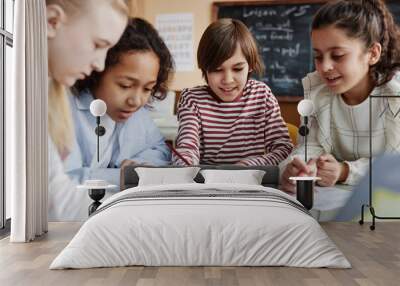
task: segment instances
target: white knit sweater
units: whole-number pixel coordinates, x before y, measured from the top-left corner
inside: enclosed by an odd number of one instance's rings
[[[340,95],[332,93],[320,77],[316,71],[307,75],[303,80],[304,94],[305,98],[312,100],[316,109],[309,121],[310,132],[308,138],[308,159],[315,158],[324,153],[331,153],[339,162],[346,162],[349,166],[349,175],[344,184],[355,185],[368,169],[370,153],[369,142],[369,106],[370,98],[355,106],[350,106],[345,103]],[[400,109],[400,74],[399,72],[388,83],[376,88],[370,94],[374,96],[399,96],[398,98],[372,98],[372,157],[385,152],[400,152],[400,113],[396,114]],[[303,138],[299,135],[299,144],[288,158],[279,165],[282,171],[294,155],[304,155],[304,147]]]

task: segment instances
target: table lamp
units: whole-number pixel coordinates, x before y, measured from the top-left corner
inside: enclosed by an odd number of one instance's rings
[[[90,111],[92,115],[96,117],[96,122],[97,126],[95,129],[95,133],[97,136],[97,162],[99,162],[99,137],[104,135],[106,131],[104,127],[100,125],[100,117],[104,115],[106,113],[107,109],[106,103],[102,100],[100,99],[96,99],[91,102],[90,107]]]
[[[303,118],[303,124],[299,129],[299,134],[304,137],[304,142],[305,150],[304,159],[307,164],[307,136],[309,132],[308,125],[308,117],[313,114],[314,110],[314,105],[312,101],[308,99],[305,99],[300,101],[297,107],[298,112]]]
[[[303,204],[303,206],[309,210],[313,207],[313,187],[314,181],[321,178],[316,177],[312,177],[306,176],[308,177],[290,177],[289,179],[296,181],[296,197],[299,202]],[[308,117],[313,114],[314,110],[314,105],[312,101],[308,99],[305,99],[300,101],[297,107],[298,112],[303,118],[303,125],[299,129],[299,134],[304,137],[304,149],[305,147],[304,156],[304,160],[307,164],[308,159],[307,156],[307,148],[308,150],[307,141],[307,137],[309,132],[308,123]]]
[[[101,204],[100,200],[105,196],[106,189],[114,188],[118,186],[109,184],[108,181],[95,179],[85,180],[84,185],[79,185],[77,189],[88,189],[89,196],[94,202],[89,206],[88,210],[89,216],[96,211]],[[97,126],[95,129],[95,133],[97,136],[97,162],[99,162],[99,137],[104,135],[106,131],[104,127],[100,125],[100,117],[106,113],[107,107],[105,102],[100,99],[96,99],[91,102],[90,107],[90,111],[92,115],[96,117],[96,122]]]

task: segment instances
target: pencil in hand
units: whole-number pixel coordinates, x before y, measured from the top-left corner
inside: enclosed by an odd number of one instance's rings
[[[165,142],[166,144],[169,148],[173,154],[183,161],[186,165],[187,166],[191,166],[191,164],[176,150],[169,142]]]

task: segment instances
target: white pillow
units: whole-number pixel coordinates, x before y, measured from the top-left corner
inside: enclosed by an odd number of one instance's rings
[[[138,175],[139,179],[138,186],[159,185],[174,184],[195,183],[193,179],[195,178],[197,174],[200,169],[199,167],[194,167],[172,168],[154,168],[138,167],[134,169]]]
[[[226,170],[210,169],[200,171],[205,180],[205,183],[227,183],[244,184],[257,185],[261,185],[263,177],[266,172],[261,170],[254,170],[250,169],[246,170]]]

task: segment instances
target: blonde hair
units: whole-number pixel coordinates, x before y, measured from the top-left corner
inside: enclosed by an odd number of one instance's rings
[[[55,80],[50,80],[49,85],[48,110],[48,132],[58,151],[62,158],[68,154],[73,144],[74,132],[69,103],[65,89],[65,87]],[[69,14],[73,15],[81,12],[84,7],[85,9],[89,2],[88,0],[46,0],[46,5],[50,5],[55,4],[60,6]],[[111,2],[111,5],[117,10],[127,16],[131,14],[134,7],[131,3],[131,0],[105,0]]]
[[[77,13],[78,11],[82,11],[82,8],[88,5],[89,1],[87,0],[46,0],[46,5],[56,4],[62,7],[66,12],[71,13]],[[135,8],[135,6],[132,0],[106,0],[110,2],[111,2],[112,7],[125,15],[130,16]]]
[[[65,91],[65,87],[56,81],[54,80],[50,80],[49,85],[48,110],[48,130],[50,137],[56,146],[58,151],[62,158],[67,154],[68,154],[72,146],[74,134],[72,121],[68,99]]]

